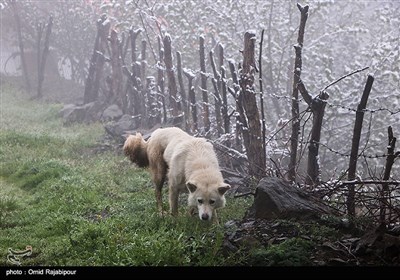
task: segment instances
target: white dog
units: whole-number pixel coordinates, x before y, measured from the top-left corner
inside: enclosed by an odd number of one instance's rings
[[[231,187],[224,182],[212,144],[203,138],[198,138],[191,136],[179,128],[173,127],[168,128],[160,128],[154,131],[148,141],[145,141],[140,133],[128,136],[123,147],[126,155],[130,157],[131,161],[135,163],[140,167],[149,167],[152,179],[156,188],[156,197],[158,209],[162,212],[162,200],[161,191],[167,175],[168,176],[169,192],[169,204],[172,215],[176,216],[178,213],[178,198],[181,191],[189,190],[188,202],[189,210],[192,215],[197,210],[200,219],[208,221],[212,220],[218,222],[216,214],[216,209],[225,206],[225,199],[224,194]]]

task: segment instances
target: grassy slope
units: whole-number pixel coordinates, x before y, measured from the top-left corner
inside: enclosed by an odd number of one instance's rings
[[[41,104],[31,101],[10,86],[2,85],[1,93],[0,146],[0,265],[10,265],[7,261],[8,248],[20,250],[31,244],[34,254],[21,260],[23,265],[234,265],[241,263],[240,256],[222,257],[218,249],[223,239],[224,230],[222,225],[229,219],[241,218],[250,200],[227,198],[227,207],[220,211],[221,226],[211,225],[184,215],[185,209],[181,208],[182,215],[176,219],[169,217],[159,217],[156,211],[154,195],[147,172],[134,168],[123,156],[110,153],[94,154],[91,150],[103,133],[101,124],[64,126],[57,115],[61,105]],[[165,196],[165,207],[169,206]]]

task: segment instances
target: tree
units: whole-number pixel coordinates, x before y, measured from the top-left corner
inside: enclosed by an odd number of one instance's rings
[[[255,58],[255,45],[256,35],[251,32],[245,32],[244,37],[243,62],[243,66],[240,77],[240,86],[241,88],[239,100],[240,104],[243,108],[244,115],[241,117],[247,120],[246,124],[243,128],[243,138],[250,167],[249,173],[257,178],[259,178],[264,175],[265,169],[264,155],[259,151],[263,151],[263,147],[261,133],[261,127],[259,113],[256,100],[256,94],[254,86],[254,75],[257,68]]]
[[[103,15],[97,22],[97,33],[94,47],[92,57],[90,63],[89,71],[85,86],[84,99],[85,104],[96,101],[99,94],[100,84],[103,77],[103,73],[104,71],[103,67],[105,62],[105,53],[107,42],[107,38],[110,27],[110,21],[107,20],[107,16]]]

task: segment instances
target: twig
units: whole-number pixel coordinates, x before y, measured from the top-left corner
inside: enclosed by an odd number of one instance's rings
[[[254,197],[255,193],[250,191],[250,192],[243,193],[235,195],[234,194],[234,198],[237,198],[246,196],[253,195]]]
[[[359,181],[353,180],[355,181],[344,181],[340,182],[340,186],[348,185],[359,184],[381,184],[396,185],[400,185],[400,181],[394,181],[376,180],[371,180]]]
[[[351,252],[350,245],[349,247],[339,241],[338,240],[338,244],[344,247],[344,249],[345,247],[347,251],[355,260],[357,265],[359,265],[359,263],[358,258]]]
[[[269,158],[274,165],[276,169],[276,170],[279,174],[281,177],[281,178],[285,178],[283,174],[282,174],[278,165],[272,158]]]
[[[361,69],[358,69],[352,72],[341,77],[333,82],[329,84],[324,88],[321,90],[324,91],[333,85],[334,85],[340,81],[352,75],[360,72],[365,70],[369,68],[368,66]]]
[[[151,42],[146,26],[146,25],[143,18],[142,14],[142,10],[139,10],[139,15],[145,32],[147,39],[149,43],[150,48],[153,55],[154,61],[157,61],[157,58]]]
[[[266,141],[265,145],[266,145],[271,141],[272,141],[275,136],[276,135],[281,131],[291,122],[296,118],[296,117],[297,116],[293,117],[284,123],[281,128],[280,128],[276,131],[274,132],[272,136],[271,135],[267,141]],[[308,112],[308,107],[307,109],[299,113],[299,115]]]

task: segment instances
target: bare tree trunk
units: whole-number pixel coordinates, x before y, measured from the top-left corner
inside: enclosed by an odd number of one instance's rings
[[[274,93],[276,93],[278,89],[275,88],[279,87],[279,77],[275,80],[273,73],[273,64],[274,62],[272,54],[273,47],[272,46],[272,39],[274,35],[272,34],[273,30],[272,24],[273,20],[274,8],[274,1],[271,1],[271,3],[269,15],[267,33],[268,31],[267,50],[267,55],[269,63],[267,63],[267,75],[269,76],[267,79],[267,86],[269,83],[269,90]],[[280,105],[277,99],[276,98],[272,98],[273,108],[276,113],[277,119],[278,119],[282,112]],[[291,67],[289,67],[288,74],[289,77],[291,74],[291,70],[290,72]],[[290,3],[291,7],[292,3]],[[268,87],[267,90],[268,92]]]
[[[218,43],[217,48],[217,52],[219,68],[223,67],[224,65],[224,48],[221,43]]]
[[[116,103],[122,109],[122,100],[121,96],[123,79],[122,72],[122,60],[121,62],[122,55],[120,51],[121,50],[120,45],[120,41],[118,38],[118,34],[115,30],[111,30],[110,38],[111,54],[111,65],[112,71],[110,85],[110,90],[108,104]]]
[[[207,80],[205,58],[205,54],[204,37],[200,36],[199,40],[200,44],[200,60],[201,82],[201,87],[202,97],[203,107],[202,105],[203,110],[202,112],[204,124],[204,128],[206,133],[210,130],[210,122],[209,109],[209,105],[207,87]]]
[[[313,123],[311,133],[311,137],[310,142],[308,148],[309,148],[307,170],[306,184],[310,185],[314,185],[320,182],[319,150],[319,146],[323,119],[326,101],[330,97],[324,90],[320,94],[313,98],[308,92],[305,87],[301,79],[300,79],[297,87],[301,94],[304,99],[311,109],[313,116]]]
[[[103,15],[97,22],[97,34],[94,48],[91,60],[90,62],[89,71],[85,86],[84,99],[85,104],[95,101],[98,97],[100,86],[100,81],[102,80],[103,72],[103,68],[105,61],[105,52],[107,45],[107,37],[109,32],[110,26],[110,21],[108,21],[107,16]]]
[[[137,29],[137,30],[130,29],[129,32],[130,36],[131,50],[131,57],[132,65],[137,62],[136,49],[137,49],[136,44],[137,38],[140,33],[141,33],[141,29]],[[133,69],[132,70],[133,72]]]
[[[136,127],[140,127],[141,125],[142,114],[141,101],[141,97],[139,91],[140,86],[138,82],[139,78],[139,73],[140,71],[138,65],[138,61],[136,53],[137,47],[136,48],[137,43],[137,39],[141,31],[140,29],[136,30],[130,29],[129,32],[130,36],[131,52],[131,75],[130,79],[131,81],[131,85],[130,90],[131,88],[130,96],[129,101],[130,99],[130,106],[129,106],[131,114],[135,115],[135,123]]]
[[[148,98],[147,93],[148,93],[147,88],[146,66],[147,62],[146,61],[146,56],[147,44],[146,40],[142,40],[141,45],[141,51],[140,72],[140,77],[141,91],[140,89],[141,95],[140,93],[141,98],[140,102],[142,110],[142,126],[148,119],[148,112],[147,101],[146,99]]]
[[[177,56],[177,72],[179,87],[179,92],[182,99],[182,107],[184,115],[183,117],[184,123],[184,128],[188,128],[189,110],[189,108],[186,94],[183,81],[183,77],[181,54],[179,51],[176,52]]]
[[[135,66],[137,58],[136,55],[136,42],[137,38],[141,31],[140,29],[136,30],[130,29],[129,32],[129,41],[131,49],[131,68],[130,66],[131,71],[129,73],[128,85],[127,86],[129,91],[127,99],[128,103],[126,107],[127,107],[127,112],[130,114],[135,115],[135,107],[136,101],[135,96],[137,95],[136,90],[137,92],[137,86],[136,75],[135,71],[136,67]]]
[[[356,169],[358,157],[359,144],[361,136],[364,114],[364,110],[366,107],[368,99],[374,80],[373,76],[368,75],[367,81],[362,95],[361,100],[357,108],[356,117],[353,133],[351,153],[350,156],[348,175],[348,181],[355,180],[356,176]],[[351,218],[355,217],[355,186],[351,184],[348,188],[348,192],[347,201],[346,200],[348,214]]]
[[[123,113],[124,114],[128,114],[128,93],[130,89],[130,74],[128,70],[128,66],[126,64],[126,57],[130,43],[129,39],[127,39],[125,31],[122,35],[121,43],[119,45],[119,50],[121,54],[121,63],[122,67],[121,72],[127,76],[127,78],[125,84],[126,85],[122,85],[122,89],[120,97],[121,99],[121,109]],[[123,76],[122,79],[124,81]]]
[[[165,82],[163,65],[164,59],[164,49],[162,46],[162,40],[160,36],[158,37],[159,53],[159,60],[157,63],[157,92],[158,90],[160,96],[163,114],[163,123],[167,123],[167,113],[165,97]]]
[[[17,32],[18,41],[19,45],[20,56],[21,62],[22,74],[25,81],[26,90],[30,93],[32,89],[29,77],[27,70],[26,60],[25,57],[23,40],[22,35],[21,24],[18,10],[20,9],[17,7],[16,0],[11,0],[10,3],[12,7],[13,13],[15,20]]]
[[[224,50],[223,46],[219,43],[217,46],[218,54],[218,60],[220,69],[221,77],[221,97],[222,99],[221,110],[224,126],[224,133],[229,133],[230,131],[230,117],[228,114],[228,110],[227,91],[226,70],[224,66]]]
[[[40,57],[40,61],[38,75],[38,86],[37,97],[40,98],[42,97],[42,89],[44,78],[44,77],[46,62],[48,55],[49,51],[50,37],[52,29],[53,23],[53,17],[51,16],[50,15],[48,23],[46,27],[46,32],[44,40],[44,45],[42,54]],[[40,52],[40,49],[38,49],[38,52]]]
[[[177,95],[177,88],[176,81],[174,73],[174,69],[173,65],[172,56],[171,37],[168,35],[166,35],[163,40],[165,53],[165,58],[164,58],[166,69],[168,81],[168,85],[170,105],[172,108],[173,123],[176,124],[181,123],[180,113],[181,109],[180,106],[180,102]]]
[[[292,106],[291,110],[292,114],[292,120],[291,147],[290,158],[288,174],[288,180],[295,182],[296,180],[297,153],[298,143],[298,137],[300,130],[299,107],[298,92],[297,85],[300,79],[302,64],[301,52],[302,50],[304,38],[305,27],[308,16],[308,12],[309,6],[307,5],[303,7],[299,4],[296,4],[301,14],[301,17],[297,42],[299,43],[294,46],[296,54],[295,60],[294,75],[293,83],[292,102]]]
[[[193,80],[195,77],[195,75],[193,73],[184,71],[184,73],[186,76],[188,80],[188,93],[190,105],[191,114],[192,118],[192,123],[191,130],[194,134],[195,133],[198,131],[198,127],[197,110],[195,93],[193,84]]]
[[[230,117],[228,113],[228,109],[227,92],[226,75],[226,71],[224,66],[221,66],[221,80],[222,88],[221,86],[222,100],[222,115],[224,123],[224,133],[230,133]]]
[[[41,49],[43,33],[45,27],[43,23],[39,22],[36,27],[37,31],[37,54],[37,82],[38,80],[37,89],[37,93],[36,98],[39,98],[40,94],[39,93],[39,81],[41,61],[41,56],[42,54]]]
[[[260,152],[263,148],[261,136],[261,129],[259,113],[257,106],[255,89],[254,88],[254,75],[257,68],[255,57],[255,34],[247,31],[244,36],[243,67],[240,78],[241,96],[240,103],[243,107],[247,124],[243,131],[243,137],[247,155],[250,164],[249,169],[250,174],[258,178],[264,176],[265,166],[264,158]]]
[[[383,180],[386,181],[390,179],[390,175],[392,167],[396,158],[396,157],[400,157],[400,150],[395,153],[396,139],[393,135],[392,127],[390,125],[388,128],[388,139],[387,154]],[[388,197],[390,193],[389,190],[389,183],[383,183],[382,188],[380,194],[380,225],[386,227],[386,211],[387,205],[391,205],[388,201]],[[390,224],[390,219],[389,222]]]
[[[243,121],[242,120],[242,115],[245,115],[241,112],[242,110],[242,106],[240,106],[239,99],[238,99],[240,95],[240,88],[237,73],[235,67],[235,66],[232,61],[229,61],[229,66],[233,82],[233,91],[228,88],[235,99],[236,108],[235,133],[235,146],[236,150],[241,151],[242,151],[242,147],[240,137],[240,135],[243,135],[242,128]]]
[[[210,54],[210,60],[214,76],[214,79],[212,79],[214,90],[215,113],[216,120],[216,124],[218,135],[219,137],[223,132],[221,110],[221,108],[222,102],[220,93],[221,89],[221,76],[219,72],[217,70],[214,58],[213,51],[210,51],[209,56]]]
[[[147,98],[146,99],[147,102],[146,107],[148,108],[147,113],[148,117],[147,128],[151,128],[157,124],[161,124],[161,113],[160,115],[161,108],[159,108],[158,104],[156,87],[155,78],[151,76],[146,78],[146,88],[147,92],[146,93]]]
[[[264,107],[264,103],[262,73],[262,51],[264,35],[264,28],[261,33],[260,45],[259,56],[259,77],[260,97],[260,108],[261,112],[262,130],[262,140],[261,138],[262,144],[263,160],[265,164],[266,162],[266,144],[265,146],[266,138],[266,124]],[[272,9],[271,7],[271,11],[272,13]],[[273,1],[272,4],[270,5],[273,5]]]

